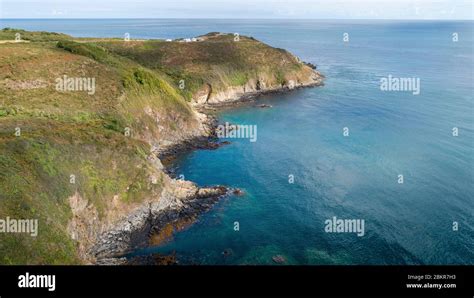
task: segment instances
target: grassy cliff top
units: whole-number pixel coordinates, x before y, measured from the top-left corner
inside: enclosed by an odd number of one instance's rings
[[[211,84],[214,90],[224,90],[231,86],[245,85],[250,79],[255,78],[260,74],[272,74],[276,80],[284,80],[285,74],[302,71],[306,66],[290,53],[285,50],[271,47],[251,37],[241,36],[236,37],[234,34],[211,33],[194,38],[197,41],[176,40],[167,42],[160,40],[132,41],[128,43],[121,41],[112,41],[98,42],[98,44],[111,52],[130,59],[145,67],[165,73],[175,82],[185,81],[186,87],[183,93],[188,99],[204,84]]]

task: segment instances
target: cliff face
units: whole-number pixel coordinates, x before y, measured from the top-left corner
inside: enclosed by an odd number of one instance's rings
[[[166,177],[165,186],[159,195],[149,197],[137,204],[124,204],[117,195],[107,203],[107,211],[106,216],[99,220],[96,208],[77,193],[69,198],[70,205],[73,215],[68,224],[68,231],[73,240],[77,241],[77,251],[81,260],[88,263],[109,264],[125,264],[126,260],[121,256],[138,248],[147,246],[151,244],[151,236],[160,233],[163,229],[170,227],[174,230],[179,228],[182,224],[192,223],[198,215],[210,209],[216,200],[227,194],[228,190],[224,187],[199,188],[193,182],[177,180]]]
[[[212,89],[206,85],[193,96],[193,104],[197,106],[206,105],[214,105],[227,104],[261,94],[270,92],[292,90],[297,88],[322,85],[322,76],[318,73],[311,70],[304,69],[302,73],[287,75],[287,79],[282,83],[274,81],[273,78],[266,75],[261,75],[256,79],[251,79],[241,86],[230,86],[221,91],[212,92]],[[305,71],[307,74],[303,75]]]
[[[170,178],[163,167],[159,154],[172,152],[177,148],[202,147],[213,134],[214,119],[198,111],[200,107],[225,103],[264,92],[322,84],[322,76],[286,51],[272,48],[251,38],[243,37],[235,40],[233,35],[211,34],[200,37],[194,42],[172,41],[125,41],[110,39],[78,39],[52,33],[11,30],[0,30],[0,39],[13,41],[19,31],[30,43],[7,42],[0,44],[0,218],[33,218],[39,220],[39,232],[36,238],[23,234],[0,234],[0,264],[45,264],[120,263],[124,259],[117,258],[138,247],[148,245],[150,237],[170,228],[174,229],[186,222],[192,222],[200,213],[209,209],[218,198],[228,193],[228,189],[221,187],[200,188],[193,183]],[[69,78],[94,79],[94,90],[58,88],[58,83]]]

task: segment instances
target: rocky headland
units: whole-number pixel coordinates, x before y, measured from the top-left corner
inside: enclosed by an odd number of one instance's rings
[[[224,186],[202,187],[174,176],[171,167],[174,157],[183,152],[196,149],[215,149],[230,143],[219,141],[214,130],[218,122],[214,112],[221,107],[256,99],[261,94],[290,91],[296,88],[323,85],[323,77],[313,64],[306,64],[285,50],[274,48],[249,37],[240,36],[237,40],[233,34],[212,33],[189,40],[130,40],[86,38],[77,39],[63,34],[4,29],[0,33],[0,40],[13,40],[18,32],[27,43],[4,42],[0,47],[0,215],[21,218],[38,218],[40,232],[35,240],[23,235],[2,235],[0,264],[102,264],[173,263],[173,259],[161,256],[128,259],[124,257],[134,250],[166,241],[172,234],[191,224],[223,197],[243,192]],[[95,78],[94,93],[83,90],[58,90],[57,83],[66,75],[71,78]]]

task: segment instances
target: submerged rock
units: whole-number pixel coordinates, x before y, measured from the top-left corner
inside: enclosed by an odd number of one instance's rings
[[[157,253],[149,255],[141,256],[136,256],[129,259],[124,263],[127,265],[177,265],[178,261],[176,256],[176,252],[171,253],[173,254],[167,255],[159,254]]]
[[[240,196],[244,195],[244,192],[240,189],[235,189],[231,192],[235,195]]]
[[[232,249],[225,249],[222,253],[222,254],[224,257],[228,257],[232,255],[233,253]]]
[[[277,256],[273,256],[272,259],[275,263],[280,264],[286,263],[286,258],[284,256],[280,255],[275,255]]]

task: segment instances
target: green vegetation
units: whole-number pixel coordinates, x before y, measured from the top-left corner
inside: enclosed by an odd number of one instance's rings
[[[34,32],[17,29],[9,28],[5,28],[0,31],[0,40],[15,40],[17,32],[22,40],[25,40],[35,42],[55,41],[71,39],[69,35],[57,33],[49,32]]]
[[[225,34],[211,33],[200,37],[202,41],[192,42],[135,41],[130,43],[118,42],[96,42],[110,52],[130,59],[149,69],[165,73],[176,87],[182,79],[187,87],[180,91],[183,96],[188,99],[206,83],[210,84],[214,90],[224,90],[231,86],[242,86],[252,79],[257,80],[259,75],[265,75],[271,83],[271,80],[280,83],[285,83],[285,76],[301,71],[301,64],[287,51],[273,48],[254,39],[241,36],[237,42],[232,34]]]
[[[107,53],[104,48],[91,44],[79,43],[72,41],[65,40],[67,41],[59,41],[56,46],[65,50],[72,53],[88,57],[99,62],[103,62],[104,63],[108,61],[108,58],[112,58]]]

